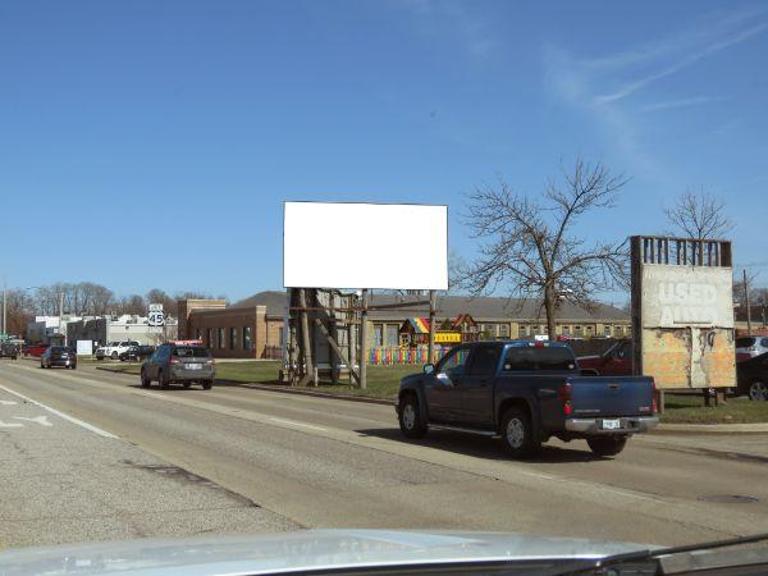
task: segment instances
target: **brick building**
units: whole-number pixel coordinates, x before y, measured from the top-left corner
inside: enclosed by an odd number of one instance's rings
[[[283,325],[287,296],[285,291],[265,291],[229,306],[222,300],[180,300],[178,304],[179,324],[179,338],[198,338],[211,348],[215,356],[225,358],[280,358],[284,335]],[[538,304],[532,301],[520,301],[503,298],[469,298],[461,296],[439,296],[437,302],[437,323],[453,319],[462,314],[469,314],[477,324],[479,334],[482,339],[511,338],[532,338],[536,335],[546,334],[546,320]],[[589,311],[567,303],[563,303],[558,311],[557,335],[588,339],[596,337],[622,338],[631,335],[630,315],[622,309],[598,303]],[[370,311],[368,348],[400,346],[399,330],[408,318],[427,315],[423,309]],[[373,294],[371,304],[394,304],[411,298],[385,294]]]
[[[214,356],[224,358],[280,358],[283,335],[283,318],[286,299],[286,292],[266,291],[228,306],[224,300],[188,299],[178,301],[179,339],[201,339],[212,351]]]

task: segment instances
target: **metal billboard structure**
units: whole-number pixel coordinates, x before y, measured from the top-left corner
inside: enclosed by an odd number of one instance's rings
[[[288,331],[283,356],[282,379],[298,386],[317,381],[321,372],[335,383],[345,374],[362,389],[366,387],[366,354],[368,311],[376,308],[369,305],[369,289],[403,290],[429,293],[429,299],[399,304],[399,308],[428,306],[430,319],[429,358],[434,354],[435,291],[448,289],[447,248],[447,206],[399,204],[309,202],[285,202],[284,209],[283,269],[284,288],[288,289]],[[382,248],[382,239],[407,229],[418,229],[424,242],[407,253],[390,253]]]
[[[735,366],[732,263],[731,242],[722,240],[706,240],[651,236],[632,236],[631,241],[632,290],[632,317],[634,340],[634,373],[653,376],[658,389],[702,389],[730,387],[735,385]]]

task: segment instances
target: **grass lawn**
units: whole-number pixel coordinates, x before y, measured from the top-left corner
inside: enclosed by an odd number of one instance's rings
[[[705,424],[768,422],[768,402],[754,402],[745,397],[729,397],[727,403],[711,407],[705,407],[703,395],[677,394],[666,394],[665,411],[661,416],[661,421],[665,423],[682,423]]]
[[[768,402],[754,402],[745,397],[730,397],[727,403],[716,407],[705,407],[703,395],[681,394],[667,393],[666,398],[666,408],[660,419],[665,423],[683,423],[704,424],[768,422]],[[406,375],[419,372],[422,367],[414,365],[403,366],[368,366],[368,388],[364,390],[345,384],[332,385],[323,383],[317,388],[311,387],[307,389],[325,392],[392,400],[396,397],[400,379]],[[277,379],[280,363],[259,361],[247,362],[227,362],[222,360],[216,363],[217,379],[241,383],[254,383],[279,386]],[[103,368],[111,371],[139,375],[140,365],[135,363],[110,363],[104,362]]]

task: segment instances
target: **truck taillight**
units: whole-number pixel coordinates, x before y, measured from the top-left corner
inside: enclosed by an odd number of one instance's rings
[[[652,414],[656,414],[658,412],[657,397],[657,389],[655,384],[655,380],[652,379]]]
[[[563,412],[565,416],[570,416],[573,412],[573,408],[571,402],[571,383],[565,383],[558,388],[558,396],[563,408]]]
[[[180,364],[180,360],[176,357],[171,357],[169,361],[170,364]]]

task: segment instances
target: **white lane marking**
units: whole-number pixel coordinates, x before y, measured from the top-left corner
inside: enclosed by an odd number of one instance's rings
[[[13,401],[0,400],[0,405],[6,406],[17,405],[17,402]]]
[[[17,423],[6,423],[1,420],[0,421],[0,428],[14,428],[23,427],[23,424]]]
[[[95,433],[103,437],[116,439],[118,437],[104,430],[78,419],[68,415],[44,404],[6,387],[7,386],[0,385],[0,389],[1,389],[26,401],[42,408],[68,421]]]
[[[296,426],[309,429],[320,431],[326,431],[327,429],[323,427],[311,425],[305,423],[292,420],[274,417],[269,417],[269,421],[289,426]]]
[[[15,416],[14,419],[27,421],[36,423],[46,427],[51,427],[54,425],[47,420],[47,416],[43,415],[42,416],[32,417]]]

